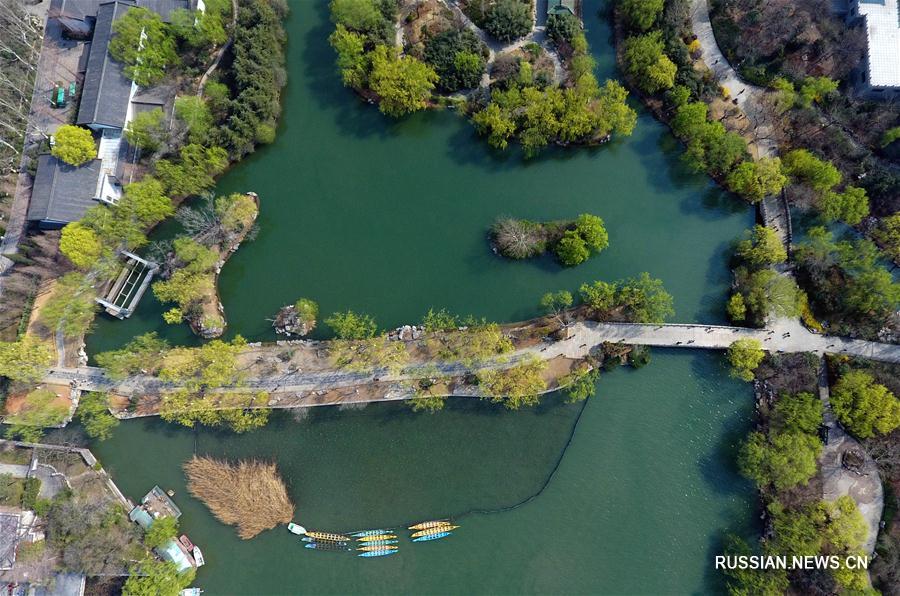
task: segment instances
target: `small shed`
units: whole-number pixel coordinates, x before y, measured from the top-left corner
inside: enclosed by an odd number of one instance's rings
[[[193,563],[178,542],[174,538],[166,544],[156,549],[159,555],[165,560],[174,563],[180,572],[184,571],[193,567]]]
[[[150,513],[140,506],[135,506],[129,513],[129,519],[140,526],[145,530],[151,526],[154,520]]]
[[[39,155],[32,191],[32,196],[27,214],[27,221],[38,222],[41,228],[51,229],[61,227],[68,223],[81,219],[88,209],[97,204],[96,197],[102,173],[100,159],[94,159],[80,166],[72,166],[49,154]]]

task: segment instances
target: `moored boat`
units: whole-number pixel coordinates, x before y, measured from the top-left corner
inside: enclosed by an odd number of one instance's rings
[[[376,541],[362,542],[357,545],[361,547],[376,546],[374,547],[396,544],[400,541],[397,540],[380,540]]]
[[[395,546],[378,546],[366,545],[356,549],[357,551],[370,552],[382,550],[395,550],[399,547]]]
[[[391,550],[378,550],[366,552],[361,552],[356,556],[363,557],[376,557],[394,554],[399,551],[395,549]]]
[[[446,526],[441,526],[418,531],[413,533],[410,538],[416,538],[420,537],[439,533],[444,532],[449,532],[455,529],[459,528],[459,526],[451,525]]]
[[[298,524],[292,522],[287,525],[288,531],[294,534],[301,535],[306,534],[306,529],[302,526]]]
[[[193,543],[190,540],[186,535],[181,535],[178,540],[188,551],[191,551],[194,547]]]
[[[202,552],[198,546],[193,546],[192,553],[197,567],[204,566],[205,562]]]
[[[388,529],[375,529],[371,530],[362,531],[351,534],[351,536],[356,537],[361,537],[385,534],[389,533],[392,530]]]
[[[396,538],[396,535],[390,534],[379,534],[375,535],[364,536],[357,538],[357,541],[364,542],[393,539]]]
[[[346,544],[348,543],[328,542],[313,542],[304,544],[305,548],[326,551],[352,551],[351,547]]]
[[[408,527],[409,530],[415,530],[413,531],[422,530],[443,526],[449,526],[451,522],[448,520],[433,520],[419,523]]]
[[[316,531],[307,531],[306,535],[317,540],[343,542],[352,540],[347,536],[340,534],[326,532]]]
[[[429,541],[444,538],[451,535],[453,533],[445,531],[446,532],[440,532],[435,534],[431,534],[413,539],[413,542]]]

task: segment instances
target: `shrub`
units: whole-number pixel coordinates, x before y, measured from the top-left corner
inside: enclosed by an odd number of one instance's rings
[[[482,43],[470,29],[450,29],[425,40],[424,57],[425,62],[433,67],[439,78],[438,85],[442,90],[450,92],[478,86],[485,68]]]

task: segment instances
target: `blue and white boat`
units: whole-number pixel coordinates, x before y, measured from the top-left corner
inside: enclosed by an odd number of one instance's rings
[[[439,533],[427,535],[416,538],[413,539],[413,542],[417,542],[428,541],[439,539],[449,536],[453,533],[451,532],[439,532]]]
[[[361,543],[360,546],[371,546],[375,547],[380,546],[384,546],[396,544],[400,541],[397,540],[379,540],[375,541],[370,541],[365,543]]]
[[[312,542],[304,545],[306,547],[304,548],[327,551],[351,551],[352,549],[346,543],[326,542]]]
[[[362,531],[351,534],[352,537],[360,537],[377,535],[382,534],[388,534],[392,531],[389,529],[375,529],[371,530]]]
[[[376,557],[394,554],[394,553],[399,552],[395,549],[390,550],[386,549],[384,550],[380,550],[365,552],[363,552],[357,555],[359,557]]]

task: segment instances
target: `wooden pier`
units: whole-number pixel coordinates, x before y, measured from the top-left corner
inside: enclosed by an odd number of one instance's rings
[[[106,293],[104,298],[97,297],[96,301],[104,307],[106,312],[120,319],[124,319],[130,317],[138,303],[146,291],[159,268],[158,264],[144,259],[130,252],[122,251],[122,255],[125,260],[121,271]]]

